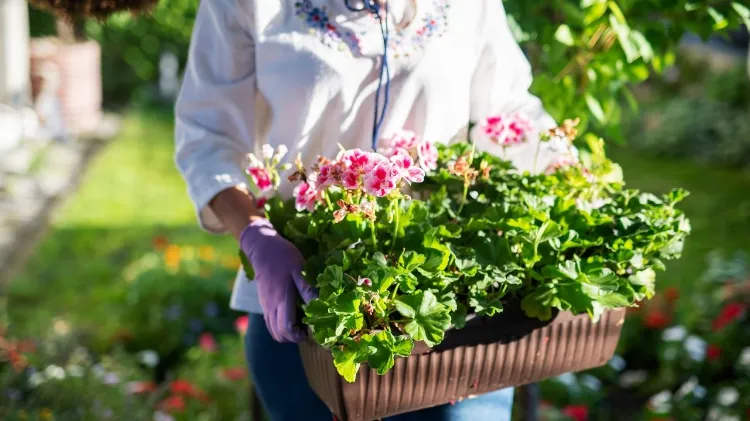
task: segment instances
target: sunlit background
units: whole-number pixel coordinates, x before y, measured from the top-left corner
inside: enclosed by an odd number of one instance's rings
[[[0,2],[0,274],[4,302],[0,314],[0,418],[4,420],[250,420],[249,389],[241,342],[247,319],[228,309],[230,289],[239,263],[232,240],[200,232],[182,180],[173,165],[173,109],[198,1],[169,0],[143,18],[121,13],[105,22],[83,21],[68,34],[54,17],[17,0]],[[628,185],[658,194],[679,186],[692,192],[683,207],[694,227],[683,256],[658,277],[658,297],[630,313],[616,358],[607,366],[590,372],[562,376],[542,383],[541,418],[549,420],[746,420],[750,411],[750,280],[745,252],[750,251],[750,76],[747,65],[748,36],[741,28],[705,43],[685,32],[677,54],[640,68],[630,67],[631,78],[609,81],[628,87],[627,94],[598,103],[595,88],[571,85],[572,93],[585,88],[581,105],[590,129],[607,137],[610,155],[623,166]],[[535,88],[556,117],[578,108],[545,93],[545,82],[571,83],[564,66],[553,63],[559,49],[572,48],[580,24],[572,33],[553,29],[556,48],[524,43],[540,76]],[[514,10],[511,0],[506,2],[516,24],[524,29],[523,8]],[[650,72],[661,65],[660,77]]]

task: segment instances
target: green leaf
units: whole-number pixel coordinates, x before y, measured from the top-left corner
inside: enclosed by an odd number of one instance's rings
[[[717,10],[713,7],[709,6],[707,10],[709,14],[714,21],[713,30],[718,31],[727,27],[729,23],[725,16],[724,16]]]
[[[312,329],[315,340],[320,344],[326,346],[332,345],[335,341],[338,334],[337,329],[339,322],[339,316],[331,311],[327,303],[319,299],[315,299],[305,306],[304,310],[306,316],[302,321]]]
[[[370,345],[373,351],[368,358],[369,365],[376,370],[378,374],[383,375],[393,367],[395,360],[395,356],[401,356],[405,357],[410,355],[413,347],[413,341],[407,337],[403,336],[395,339],[390,331],[382,331],[373,337]]]
[[[422,266],[425,270],[432,271],[444,271],[450,262],[451,252],[447,245],[436,238],[434,233],[438,230],[434,228],[426,233],[423,243],[426,260]]]
[[[549,320],[552,316],[552,307],[558,307],[562,304],[556,294],[558,293],[554,284],[541,284],[521,301],[521,306],[527,316],[540,319],[541,320]]]
[[[559,42],[567,46],[574,46],[575,42],[574,37],[570,28],[568,25],[562,24],[557,29],[555,33],[554,38]]]
[[[410,272],[414,270],[426,262],[426,257],[414,251],[410,250],[405,252],[400,256],[399,263],[401,267]]]
[[[738,2],[732,2],[732,8],[738,13],[740,17],[743,21],[746,28],[750,28],[750,9],[746,6]]]
[[[577,261],[569,260],[554,266],[546,266],[542,268],[542,275],[547,278],[562,280],[566,279],[575,281],[579,278],[580,272]]]
[[[341,266],[335,265],[337,266],[328,266],[317,278],[317,286],[321,287],[329,285],[335,289],[343,285],[344,281],[344,277],[343,270]]]
[[[588,92],[585,96],[585,100],[588,108],[591,113],[600,123],[604,124],[606,121],[604,110],[603,110],[601,105],[598,100],[591,95]]]
[[[366,362],[371,350],[368,345],[369,341],[363,340],[357,342],[350,340],[340,348],[336,347],[332,349],[334,364],[339,374],[348,382],[354,382],[361,364]]]
[[[337,297],[332,311],[337,314],[339,318],[337,329],[337,334],[340,334],[347,329],[360,330],[363,326],[364,317],[360,310],[361,298],[357,291],[351,291]]]
[[[450,326],[451,319],[449,309],[438,302],[436,297],[430,290],[425,291],[420,291],[414,294],[401,296],[394,302],[396,310],[409,321],[404,325],[404,330],[415,340],[423,341],[429,346],[433,346],[443,341],[444,333]]]
[[[253,281],[255,277],[254,270],[245,253],[240,249],[239,254],[243,270],[246,274],[246,278],[250,281]]]

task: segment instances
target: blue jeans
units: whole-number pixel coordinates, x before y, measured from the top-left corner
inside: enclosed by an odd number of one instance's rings
[[[268,332],[262,315],[250,314],[246,341],[246,355],[252,379],[262,403],[269,416],[271,421],[331,421],[332,416],[329,410],[308,385],[297,346],[289,343],[283,344],[274,341]],[[452,405],[444,405],[389,418],[385,421],[510,421],[513,399],[513,389],[509,388],[462,401]]]

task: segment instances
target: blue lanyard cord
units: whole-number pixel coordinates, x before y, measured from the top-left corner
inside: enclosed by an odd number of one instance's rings
[[[364,4],[361,8],[356,8],[350,5],[350,0],[345,0],[345,4],[348,9],[354,11],[362,11],[367,10],[374,14],[378,19],[383,39],[384,51],[381,61],[377,91],[375,97],[375,103],[372,136],[372,149],[376,151],[380,130],[384,121],[390,98],[390,70],[388,60],[389,28],[388,17],[388,3],[385,4],[385,16],[381,15],[380,10],[380,6],[373,0],[364,0]],[[381,109],[380,102],[380,94],[385,84],[384,100]]]

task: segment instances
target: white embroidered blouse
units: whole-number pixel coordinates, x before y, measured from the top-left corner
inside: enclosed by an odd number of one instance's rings
[[[244,168],[247,153],[259,154],[262,144],[287,145],[289,160],[301,153],[306,165],[311,165],[318,155],[336,156],[339,143],[347,148],[370,149],[380,62],[384,49],[380,23],[368,12],[351,12],[342,0],[201,0],[183,83],[176,107],[176,162],[187,183],[189,195],[196,207],[202,227],[217,234],[225,229],[207,204],[221,190],[246,183]],[[404,128],[434,142],[447,142],[464,135],[468,123],[498,112],[525,112],[541,131],[554,125],[538,99],[527,92],[532,79],[530,67],[509,29],[501,0],[389,0],[389,28],[388,61],[391,75],[390,102],[381,131],[384,136]],[[261,312],[255,289],[240,270],[235,286],[231,306],[238,311]],[[529,169],[537,140],[513,149],[511,157],[519,168]],[[292,185],[282,185],[281,194],[291,196]],[[361,6],[361,0],[352,1],[352,6]]]

